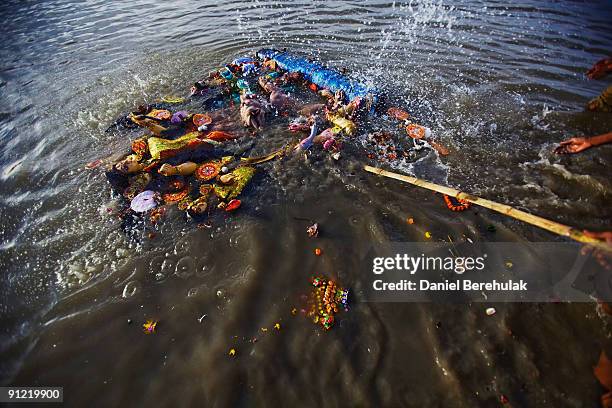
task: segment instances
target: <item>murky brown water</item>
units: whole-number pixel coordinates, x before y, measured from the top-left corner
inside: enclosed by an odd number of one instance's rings
[[[213,229],[199,229],[177,212],[170,213],[153,240],[130,241],[107,209],[116,205],[104,174],[82,170],[87,162],[125,148],[128,137],[103,131],[119,114],[162,95],[180,93],[214,67],[263,46],[285,47],[316,55],[333,66],[342,66],[398,99],[453,150],[446,159],[424,153],[409,162],[394,163],[397,170],[458,187],[569,224],[592,229],[611,229],[611,149],[605,147],[573,157],[555,157],[549,152],[556,142],[575,133],[594,134],[612,129],[612,115],[583,113],[583,105],[607,86],[607,81],[585,81],[584,70],[610,52],[612,9],[609,3],[400,2],[228,2],[224,3],[60,2],[15,2],[1,4],[2,34],[0,70],[0,319],[1,384],[62,386],[68,406],[462,406],[498,406],[501,393],[516,407],[597,407],[602,390],[591,372],[609,331],[592,304],[500,305],[494,319],[483,315],[485,305],[381,304],[360,302],[359,260],[346,255],[346,247],[359,254],[372,241],[421,241],[426,230],[437,239],[468,237],[474,240],[547,241],[557,237],[480,209],[451,214],[437,195],[363,174],[362,134],[338,162],[317,154],[268,165],[244,197],[245,206],[232,218],[213,218]],[[291,313],[309,289],[308,277],[323,272],[354,290],[353,308],[330,333]],[[284,133],[268,130],[253,148],[254,154],[284,144]],[[139,326],[147,317],[161,320],[157,335],[145,337]],[[323,228],[320,239],[308,239],[305,219],[317,220]],[[392,126],[381,118],[370,127]],[[322,258],[312,255],[316,245],[324,250]],[[238,351],[236,359],[226,356],[232,346]],[[495,235],[486,231],[489,223],[498,227]],[[278,321],[281,331],[270,329]]]

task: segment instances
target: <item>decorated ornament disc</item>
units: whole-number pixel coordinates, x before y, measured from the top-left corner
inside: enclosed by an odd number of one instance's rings
[[[205,163],[196,169],[195,175],[198,180],[202,181],[206,181],[210,180],[214,178],[219,174],[220,170],[220,166],[215,163]]]
[[[192,120],[194,124],[194,125],[198,127],[212,123],[212,119],[209,115],[205,114],[194,114]]]
[[[152,110],[149,114],[149,116],[154,117],[161,120],[169,120],[172,116],[171,112],[167,110]]]

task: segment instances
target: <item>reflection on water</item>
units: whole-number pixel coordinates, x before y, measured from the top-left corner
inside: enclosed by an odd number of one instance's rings
[[[128,240],[112,210],[119,205],[102,173],[83,171],[84,163],[126,148],[127,137],[103,131],[122,112],[166,94],[180,94],[211,69],[242,54],[266,46],[285,47],[314,55],[389,93],[451,148],[451,155],[442,159],[426,154],[390,165],[398,170],[462,188],[570,224],[593,229],[610,229],[610,149],[602,148],[574,157],[554,157],[550,152],[555,143],[568,135],[609,131],[611,116],[582,112],[585,102],[606,87],[607,81],[586,81],[582,72],[609,52],[611,9],[608,4],[460,2],[226,2],[222,4],[191,2],[7,2],[0,6],[3,24],[0,69],[0,258],[1,376],[3,384],[62,385],[69,405],[177,405],[258,405],[496,406],[502,393],[516,406],[597,406],[600,391],[591,371],[606,329],[591,305],[501,305],[495,318],[486,317],[483,304],[458,306],[360,303],[359,290],[367,282],[341,248],[361,249],[372,240],[421,241],[426,230],[436,238],[512,241],[557,239],[548,234],[480,210],[454,215],[433,194],[361,174],[359,157],[351,152],[368,144],[363,133],[338,163],[317,154],[267,166],[236,217],[212,219],[212,228],[197,228],[177,212],[170,212],[154,239]],[[354,308],[327,334],[292,312],[308,289],[308,277],[323,272],[355,290]],[[161,320],[157,335],[144,337],[139,326],[147,317]],[[317,221],[323,227],[320,239],[308,239],[304,219]],[[283,142],[281,133],[270,131],[256,149]],[[376,129],[393,125],[380,119],[367,126]],[[281,332],[261,332],[280,320]],[[315,246],[325,249],[322,257],[312,256]],[[226,354],[233,346],[238,354],[233,360]],[[497,226],[495,235],[486,231],[489,223]]]

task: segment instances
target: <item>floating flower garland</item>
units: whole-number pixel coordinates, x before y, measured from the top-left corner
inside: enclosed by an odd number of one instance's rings
[[[314,287],[311,302],[311,307],[307,317],[312,317],[314,323],[320,323],[325,330],[330,330],[335,321],[335,317],[339,310],[349,311],[348,300],[349,289],[340,288],[333,280],[320,277],[314,277],[311,282]]]
[[[186,198],[190,191],[190,187],[189,186],[185,186],[182,190],[175,192],[168,192],[163,194],[162,196],[163,200],[167,203],[171,203],[178,202]]]
[[[451,211],[458,212],[467,210],[470,206],[470,202],[469,202],[465,200],[454,197],[444,194],[443,197],[445,202],[447,206]]]

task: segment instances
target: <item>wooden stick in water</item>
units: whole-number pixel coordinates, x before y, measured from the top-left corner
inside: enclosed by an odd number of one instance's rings
[[[609,250],[610,246],[604,244],[601,240],[587,236],[583,232],[573,228],[529,213],[514,208],[508,205],[502,204],[475,196],[462,192],[458,190],[433,183],[414,177],[387,171],[376,167],[365,165],[364,168],[368,172],[401,181],[443,194],[445,194],[492,210],[557,234],[583,243],[596,244],[603,249]]]

